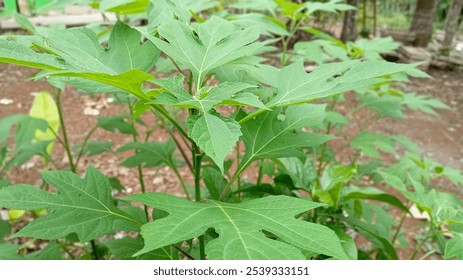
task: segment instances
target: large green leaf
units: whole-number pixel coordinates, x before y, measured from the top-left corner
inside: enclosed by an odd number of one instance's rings
[[[28,236],[43,239],[56,239],[75,232],[81,242],[88,241],[112,232],[114,222],[118,220],[124,220],[138,225],[140,222],[116,207],[111,196],[111,190],[108,179],[96,169],[89,166],[84,180],[69,171],[43,171],[42,175],[45,182],[57,189],[56,193],[47,192],[31,185],[16,185],[0,189],[0,206],[15,209],[26,210],[47,209],[50,214],[33,221],[12,236],[14,237]]]
[[[237,27],[236,25],[216,16],[212,16],[209,20],[201,24],[197,24],[193,26],[193,30],[184,23],[172,20],[166,22],[159,27],[158,32],[165,40],[145,34],[162,51],[185,67],[192,71],[195,78],[196,85],[196,89],[199,90],[206,75],[216,68],[222,65],[244,56],[250,55],[262,45],[258,43],[251,44],[259,37],[259,32],[251,27],[243,29]]]
[[[160,51],[149,41],[141,44],[141,34],[135,29],[121,22],[117,22],[112,31],[108,43],[109,47],[106,49],[101,46],[94,32],[84,28],[72,29],[68,30],[63,34],[65,41],[60,36],[60,32],[56,31],[49,31],[47,35],[48,44],[47,48],[61,57],[67,62],[69,71],[62,72],[56,74],[64,76],[72,76],[91,80],[95,82],[83,81],[80,79],[71,79],[68,83],[85,90],[90,87],[101,87],[101,84],[109,85],[133,93],[139,97],[144,96],[140,91],[142,83],[154,77],[144,72],[150,70],[154,65],[159,57]],[[103,86],[102,90],[114,92],[118,90]],[[127,74],[115,78],[111,78],[115,76]]]
[[[363,61],[357,60],[325,64],[318,67],[312,72],[307,75],[302,60],[299,61],[283,68],[279,73],[277,80],[278,88],[277,95],[266,105],[270,107],[291,105],[329,96],[351,90],[366,88],[382,81],[388,80],[387,76],[412,70],[416,66],[407,64],[397,64],[384,61]]]
[[[43,53],[38,53],[31,49],[17,42],[4,40],[0,40],[0,62],[9,63],[24,66],[35,68],[43,69],[54,70],[66,69],[66,64],[58,57],[54,55]]]
[[[243,138],[246,148],[245,156],[241,165],[245,167],[253,161],[257,159],[272,158],[295,157],[303,155],[299,149],[302,147],[312,147],[324,143],[332,138],[329,136],[315,133],[303,132],[299,133],[295,130],[305,127],[315,126],[320,125],[325,117],[325,105],[316,105],[306,104],[304,105],[294,106],[287,109],[284,116],[284,120],[279,120],[280,110],[276,110],[261,115],[250,121],[248,121],[242,126]]]
[[[104,48],[99,42],[95,33],[88,28],[78,28],[63,30],[49,28],[41,33],[42,37],[34,40],[34,44],[49,53],[42,53],[36,52],[25,45],[12,41],[0,40],[0,62],[4,62],[47,70],[39,76],[65,76],[73,79],[63,80],[75,86],[87,89],[92,87],[99,87],[108,91],[117,91],[113,88],[103,87],[102,84],[109,85],[132,93],[141,98],[145,98],[141,88],[143,83],[153,78],[153,76],[145,72],[151,69],[159,56],[160,52],[151,42],[141,43],[141,35],[138,31],[119,21],[113,28],[109,41],[109,48]],[[96,82],[84,82],[77,78],[82,78]]]
[[[141,43],[141,34],[135,29],[119,21],[113,28],[108,44],[109,44],[109,48],[105,51],[105,55],[100,59],[107,65],[108,65],[118,73],[121,73],[133,69],[139,69],[143,71],[149,71],[153,67],[160,55],[160,51],[149,41]]]
[[[122,90],[126,91],[134,95],[143,100],[149,101],[148,97],[146,97],[142,89],[143,83],[150,80],[155,77],[150,74],[143,71],[137,69],[133,69],[128,71],[121,74],[113,75],[101,73],[84,73],[68,71],[64,70],[46,74],[53,76],[59,76],[74,77],[86,79],[97,82],[97,86],[101,86],[99,85],[104,84],[117,88],[105,88],[106,91],[111,92],[118,92]],[[89,86],[93,86],[93,84],[88,85],[88,81],[77,80],[80,81],[79,85],[85,88]],[[73,83],[72,85],[76,86],[77,84]]]
[[[141,34],[135,29],[121,22],[117,22],[112,31],[108,43],[109,47],[106,50],[99,42],[97,36],[92,30],[85,28],[79,28],[63,30],[48,29],[44,36],[46,41],[43,43],[43,47],[51,52],[56,54],[66,61],[67,67],[62,69],[68,69],[77,72],[88,72],[103,73],[113,75],[122,73],[132,69],[137,69],[147,71],[151,69],[159,56],[159,51],[150,41],[141,44]]]
[[[340,240],[333,231],[324,226],[303,221],[293,218],[297,215],[323,205],[312,201],[282,196],[267,197],[238,204],[232,204],[210,200],[203,202],[193,202],[170,195],[161,193],[149,193],[131,196],[124,199],[145,204],[170,213],[168,217],[160,219],[142,226],[141,232],[145,241],[145,247],[136,254],[142,254],[172,244],[193,238],[202,235],[210,228],[214,228],[220,237],[207,243],[206,252],[209,259],[305,259],[300,250],[305,250],[319,254],[323,254],[340,259],[347,258],[341,246]],[[277,238],[274,239],[267,237],[264,232],[268,232]]]
[[[207,113],[201,116],[190,116],[188,120],[189,136],[215,163],[223,173],[224,169],[223,164],[225,159],[231,151],[242,134],[240,130],[240,125],[235,120],[215,114]]]

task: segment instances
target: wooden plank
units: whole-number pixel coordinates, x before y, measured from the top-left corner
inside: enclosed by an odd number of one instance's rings
[[[39,26],[47,26],[55,24],[64,24],[69,27],[79,26],[83,26],[91,23],[104,21],[102,14],[98,13],[96,14],[76,15],[58,15],[50,17],[48,16],[40,16],[29,18],[32,24]],[[20,26],[12,19],[8,19],[6,20],[0,21],[0,28],[4,30],[11,30],[20,29]],[[115,21],[116,19],[115,15],[111,14],[106,14],[106,17],[111,21]]]

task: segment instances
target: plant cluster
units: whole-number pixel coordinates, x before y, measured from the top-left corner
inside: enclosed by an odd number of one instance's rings
[[[411,259],[427,241],[435,242],[444,258],[463,259],[463,205],[459,197],[434,189],[435,178],[446,177],[456,184],[463,184],[460,172],[422,157],[414,144],[404,136],[380,134],[368,131],[368,124],[380,118],[404,119],[406,108],[432,114],[446,106],[438,100],[402,91],[398,83],[406,83],[408,76],[427,77],[416,66],[386,62],[380,54],[398,47],[389,37],[345,43],[307,25],[313,15],[342,11],[353,8],[337,0],[299,3],[283,0],[240,0],[228,5],[219,1],[197,0],[142,0],[136,1],[103,1],[99,9],[117,13],[120,19],[116,24],[73,28],[32,26],[24,17],[16,16],[17,21],[32,35],[5,35],[0,38],[0,62],[41,69],[33,79],[46,79],[55,89],[54,94],[40,93],[29,115],[11,115],[0,119],[0,166],[4,177],[7,170],[25,163],[33,156],[39,155],[53,170],[42,171],[43,185],[10,185],[5,176],[1,181],[0,206],[9,209],[10,217],[25,212],[34,219],[12,235],[12,220],[0,220],[0,259],[94,258],[107,259],[398,259],[397,248],[406,242],[402,226],[413,205],[430,217],[422,226],[427,230]],[[60,98],[66,98],[66,84],[89,94],[108,93],[127,106],[127,114],[100,118],[81,143],[69,143]],[[82,157],[113,150],[112,143],[91,139],[97,129],[130,135],[133,141],[117,148],[116,152],[133,151],[120,165],[137,168],[141,190],[139,194],[125,195],[122,186],[89,164],[85,174],[77,174]],[[157,192],[145,192],[144,169],[167,165],[177,177],[184,191],[184,198]],[[65,148],[69,161],[68,170],[55,170],[51,153],[54,141]],[[154,114],[159,122],[147,124],[146,136],[135,125],[146,114]],[[313,40],[290,45],[291,38],[300,30],[311,34]],[[150,136],[155,129],[165,130],[171,137],[167,142],[154,142]],[[38,240],[49,240],[43,249],[27,254],[25,248]],[[190,187],[177,169],[183,165],[190,171],[195,183]],[[361,112],[365,118],[357,130],[350,123],[349,117]],[[367,248],[356,246],[355,235],[362,235],[371,245]],[[399,222],[392,218],[390,208],[395,208],[402,213]],[[257,179],[244,180],[245,170],[255,171]],[[340,111],[339,104],[348,104],[350,112]],[[339,158],[342,151],[349,155],[349,160]],[[391,160],[390,154],[400,154],[399,160]],[[342,144],[336,147],[329,142],[334,139]],[[14,243],[19,237],[26,242],[22,245]],[[11,127],[15,127],[14,136],[9,137]]]

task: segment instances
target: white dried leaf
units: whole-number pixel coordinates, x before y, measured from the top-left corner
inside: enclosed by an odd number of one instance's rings
[[[3,98],[1,99],[0,100],[0,104],[3,105],[9,105],[14,103],[15,102],[11,99],[7,98]]]
[[[99,113],[99,110],[92,108],[88,107],[84,109],[84,115],[96,116],[99,115],[100,111]]]

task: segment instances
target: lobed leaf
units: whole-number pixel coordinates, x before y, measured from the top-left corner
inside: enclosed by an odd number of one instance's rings
[[[72,233],[76,233],[82,243],[112,232],[115,220],[125,220],[137,225],[142,223],[116,207],[111,196],[111,190],[108,179],[96,169],[89,166],[84,179],[79,178],[76,174],[66,171],[43,171],[42,175],[45,182],[57,189],[57,193],[47,192],[31,185],[16,185],[0,189],[0,206],[15,209],[24,210],[47,209],[49,214],[33,221],[11,237],[21,237],[25,236],[52,240],[60,238]]]
[[[201,116],[190,116],[188,120],[189,136],[214,162],[220,169],[223,173],[224,169],[223,163],[225,159],[231,151],[242,134],[240,130],[240,125],[235,120],[218,115],[207,113]]]
[[[143,226],[141,232],[145,241],[145,247],[136,254],[138,255],[204,234],[210,228],[214,228],[219,237],[207,243],[206,252],[209,259],[305,259],[300,250],[305,250],[319,254],[323,254],[341,259],[347,258],[341,246],[340,240],[333,231],[324,226],[303,221],[293,218],[297,215],[323,205],[312,201],[282,196],[266,197],[238,204],[232,204],[210,200],[203,202],[193,202],[170,195],[161,193],[147,193],[135,195],[125,198],[130,201],[142,203],[170,213],[166,218],[156,220]],[[264,232],[268,232],[276,237],[275,239],[267,237]]]
[[[230,22],[213,15],[210,19],[203,23],[194,25],[192,30],[185,24],[181,22],[172,20],[167,21],[159,27],[158,31],[160,35],[165,41],[151,35],[145,34],[157,47],[173,59],[177,61],[183,66],[191,70],[194,76],[197,90],[201,87],[205,77],[213,70],[218,67],[241,57],[250,55],[261,46],[253,43],[259,36],[259,32],[251,27],[242,29]]]
[[[125,90],[142,99],[146,99],[141,88],[144,83],[154,77],[146,72],[152,68],[161,52],[150,42],[141,43],[141,34],[135,29],[121,22],[117,22],[112,31],[109,40],[109,48],[105,49],[99,42],[95,33],[86,27],[63,30],[49,28],[42,32],[40,37],[34,40],[34,45],[47,52],[40,53],[20,43],[12,41],[0,40],[0,62],[4,62],[47,70],[38,76],[57,76],[74,77],[62,80],[80,88],[87,89],[97,87],[109,91],[116,91]],[[109,85],[113,87],[105,87],[101,84]],[[91,80],[95,82],[85,81],[81,79]]]
[[[312,147],[323,143],[331,139],[331,136],[314,133],[305,132],[299,133],[294,131],[303,127],[320,125],[325,117],[325,105],[312,105],[306,104],[287,108],[283,121],[279,120],[280,109],[265,113],[250,121],[245,122],[242,127],[243,138],[246,148],[246,152],[241,166],[246,166],[256,159],[291,157],[296,157],[304,154],[298,149],[304,147]]]
[[[410,71],[415,67],[414,65],[390,63],[385,61],[365,61],[355,60],[336,63],[325,64],[318,67],[312,72],[307,75],[302,60],[299,61],[287,66],[280,71],[277,80],[277,95],[266,105],[272,108],[278,106],[288,106],[330,96],[350,90],[358,90],[392,79],[387,77],[394,74]]]

